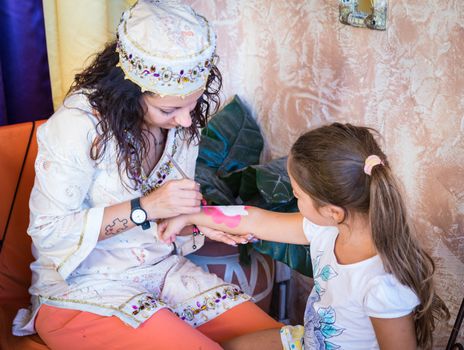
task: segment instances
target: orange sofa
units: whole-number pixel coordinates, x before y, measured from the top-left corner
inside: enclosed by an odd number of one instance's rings
[[[0,350],[20,349],[24,350],[33,349],[40,350],[49,349],[38,335],[23,337],[14,337],[11,332],[12,321],[19,307],[26,307],[29,303],[28,289],[31,281],[31,272],[29,266],[33,259],[31,252],[31,240],[26,231],[29,221],[29,197],[34,181],[34,163],[37,153],[36,128],[45,121],[29,122],[0,127],[0,257]]]

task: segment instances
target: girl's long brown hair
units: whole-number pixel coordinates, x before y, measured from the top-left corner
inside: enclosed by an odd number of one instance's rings
[[[142,92],[139,86],[124,77],[123,70],[116,66],[119,61],[119,56],[116,50],[117,42],[113,41],[108,44],[94,59],[88,67],[75,76],[74,82],[67,95],[79,92],[85,94],[99,118],[97,129],[98,134],[89,152],[92,159],[97,161],[102,158],[109,141],[113,139],[117,142],[117,162],[120,175],[125,172],[130,180],[134,179],[134,174],[140,174],[142,159],[146,158],[149,151],[148,146],[147,133],[142,133],[143,127],[144,109],[141,103]],[[192,124],[184,133],[189,143],[199,141],[199,128],[205,127],[209,116],[218,110],[220,103],[219,92],[222,86],[222,77],[217,67],[213,66],[207,81],[205,90],[191,114],[192,118]],[[135,182],[133,181],[130,187],[135,188]],[[129,132],[132,138],[126,137]],[[149,91],[144,94],[151,94]]]
[[[429,348],[433,345],[432,333],[435,328],[435,320],[442,318],[449,319],[449,312],[443,301],[436,293],[433,281],[435,266],[431,257],[422,249],[413,233],[408,219],[406,207],[402,198],[399,185],[392,173],[386,157],[378,145],[374,137],[375,130],[365,127],[358,127],[348,124],[335,123],[308,132],[299,138],[291,149],[289,169],[299,186],[320,205],[329,203],[341,207],[347,215],[356,212],[367,213],[370,220],[373,241],[386,271],[394,275],[402,284],[411,288],[416,294],[420,301],[414,312],[414,317],[417,341],[420,347]],[[365,158],[373,154],[379,156],[384,164],[373,167],[371,177],[364,173]]]

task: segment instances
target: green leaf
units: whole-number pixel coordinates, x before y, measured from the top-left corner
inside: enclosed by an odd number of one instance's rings
[[[288,203],[294,198],[290,180],[286,169],[287,157],[276,159],[265,164],[248,166],[248,168],[243,171],[241,186],[239,192],[240,197],[245,201],[252,197],[257,191],[263,197],[266,202],[271,203]]]
[[[198,167],[195,173],[197,173],[196,180],[201,186],[201,191],[204,197],[210,205],[232,205],[236,204],[236,196],[232,190],[227,183],[220,179],[216,174],[216,170],[213,168],[204,167],[199,175]]]
[[[203,129],[199,150],[195,178],[201,185],[201,189],[206,199],[219,204],[233,204],[238,193],[242,175],[238,172],[235,176],[229,175],[250,165],[259,163],[259,159],[263,146],[263,140],[258,126],[249,112],[236,95],[233,100],[214,116],[209,123],[207,128]]]

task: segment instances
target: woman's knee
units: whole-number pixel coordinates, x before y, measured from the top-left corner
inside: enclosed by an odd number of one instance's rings
[[[280,329],[283,325],[283,324],[275,320],[255,304],[252,302],[248,301],[234,307],[198,328],[199,330],[210,338],[218,342],[222,342],[227,340],[247,334],[270,329]]]

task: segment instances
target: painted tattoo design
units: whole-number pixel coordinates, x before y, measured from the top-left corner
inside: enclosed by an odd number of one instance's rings
[[[105,235],[108,236],[117,234],[127,229],[128,227],[128,220],[126,219],[120,220],[119,218],[115,218],[117,219],[113,220],[113,224],[107,225],[105,228]]]
[[[205,214],[211,216],[214,222],[218,224],[224,223],[227,227],[233,228],[237,227],[240,223],[242,216],[248,216],[247,206],[204,206],[203,210]]]

